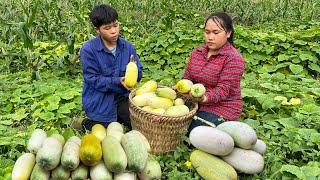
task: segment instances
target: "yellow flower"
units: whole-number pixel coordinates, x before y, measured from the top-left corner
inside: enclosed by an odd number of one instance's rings
[[[301,102],[302,101],[298,98],[291,98],[289,102],[291,105],[299,105]]]
[[[57,47],[55,51],[56,55],[59,56],[63,53],[62,50],[62,46],[61,45]]]
[[[183,164],[185,164],[185,166],[189,168],[190,166],[191,168],[192,163],[189,161],[187,161]]]

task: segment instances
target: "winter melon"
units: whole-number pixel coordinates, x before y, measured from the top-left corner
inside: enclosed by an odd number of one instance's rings
[[[171,88],[167,87],[160,87],[159,89],[158,87],[155,94],[160,97],[169,98],[167,99],[175,100],[177,95],[175,91]]]
[[[165,112],[165,115],[170,116],[181,116],[185,115],[189,113],[189,108],[185,105],[178,105],[176,106],[172,106],[168,108]]]
[[[90,178],[93,180],[112,180],[112,173],[108,171],[107,167],[106,167],[104,162],[102,161],[100,161],[97,165],[90,167]]]
[[[132,171],[141,172],[144,168],[146,164],[148,156],[148,153],[144,143],[139,135],[134,133],[127,133],[122,137],[121,142],[121,144],[127,156],[128,164],[127,170]]]
[[[132,98],[132,100],[135,105],[140,107],[145,106],[148,104],[148,99],[152,97],[154,97],[157,95],[154,93],[143,93],[145,94],[141,94],[136,96]]]
[[[81,139],[76,136],[72,136],[74,137],[69,138],[66,143],[64,147],[63,146],[63,151],[61,157],[61,165],[65,168],[69,170],[73,170],[77,168],[80,162],[79,156],[80,152],[80,145]]]
[[[219,158],[215,156],[200,150],[196,150],[191,153],[190,158],[192,165],[203,179],[210,180],[220,180],[224,179],[237,180],[237,174],[234,168]]]
[[[148,106],[149,106],[155,109],[160,108],[166,109],[172,106],[173,106],[173,100],[167,98],[159,97],[155,96],[157,97],[152,97],[148,99]]]
[[[47,137],[47,135],[45,131],[41,129],[35,129],[32,133],[30,139],[29,139],[27,144],[27,148],[31,153],[36,154],[39,149],[41,148],[42,144]]]
[[[201,150],[214,155],[224,156],[230,154],[234,148],[234,142],[231,136],[223,131],[220,130],[212,127],[206,126],[198,126],[193,129],[190,133],[189,138],[192,145],[200,150]]]
[[[124,82],[127,87],[131,88],[135,86],[137,82],[138,78],[138,68],[136,63],[132,61],[130,62],[129,62],[126,68],[125,77],[125,78]]]
[[[254,174],[259,173],[263,170],[264,166],[264,160],[262,156],[258,153],[252,150],[247,150],[239,148],[234,148],[234,149],[229,155],[225,156],[222,157],[223,160],[232,166],[237,170],[244,173],[249,174]]]
[[[154,180],[161,179],[162,172],[161,171],[161,167],[158,161],[157,161],[153,158],[152,157],[148,157],[147,163],[145,167],[142,172],[138,174],[139,179],[144,180]]]
[[[92,129],[91,133],[97,137],[100,141],[102,141],[106,135],[106,130],[104,126],[100,124],[95,124],[92,128]]]
[[[95,136],[91,134],[88,134],[84,135],[81,142],[80,151],[80,159],[82,163],[88,166],[93,166],[99,163],[102,157],[102,150],[100,140]]]
[[[102,142],[103,155],[103,159],[106,166],[108,170],[115,173],[119,173],[124,172],[127,166],[127,157],[124,150],[121,145],[119,141],[115,137],[111,136],[106,136]]]
[[[178,92],[183,93],[189,93],[189,91],[190,91],[193,84],[192,81],[191,81],[187,79],[181,79],[183,80],[179,80],[176,85],[176,87],[178,91]]]
[[[241,148],[246,149],[250,149],[256,144],[257,138],[256,131],[255,133],[254,129],[247,124],[242,122],[236,121],[227,121],[217,126],[217,129],[221,130],[227,133],[234,139],[235,145]]]
[[[14,165],[12,173],[12,180],[28,180],[32,172],[32,170],[35,164],[35,155],[31,153],[24,153],[17,159]]]
[[[257,152],[262,155],[266,152],[267,148],[267,146],[265,142],[259,139],[258,139],[256,143],[252,148],[252,151],[253,149],[256,153]]]
[[[36,156],[36,160],[37,164],[39,164],[40,167],[46,170],[51,170],[57,167],[60,162],[60,160],[62,152],[62,147],[63,147],[60,141],[54,137],[49,137],[45,139],[42,146],[39,150]]]
[[[153,92],[153,94],[156,90],[158,86],[156,81],[152,80],[149,80],[136,90],[135,94],[136,96],[144,93]]]

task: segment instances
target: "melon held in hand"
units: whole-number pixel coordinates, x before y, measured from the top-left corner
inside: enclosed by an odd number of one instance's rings
[[[199,83],[195,84],[193,84],[190,91],[192,96],[195,97],[201,97],[205,94],[206,90],[203,84]]]

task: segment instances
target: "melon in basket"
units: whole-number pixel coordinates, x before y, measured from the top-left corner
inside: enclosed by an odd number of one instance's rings
[[[180,116],[185,115],[189,113],[189,108],[185,105],[175,105],[177,106],[172,106],[167,109],[165,113],[165,115],[172,116]]]

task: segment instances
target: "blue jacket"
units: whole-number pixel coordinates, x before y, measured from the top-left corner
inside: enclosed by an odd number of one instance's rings
[[[122,38],[118,38],[115,56],[104,45],[99,35],[97,37],[85,43],[80,50],[80,58],[82,66],[84,82],[82,96],[82,102],[83,108],[88,118],[100,122],[111,122],[117,120],[117,109],[115,95],[128,96],[129,92],[124,88],[120,82],[120,78],[125,76],[126,67],[130,60],[130,55],[133,54],[138,66],[138,82],[142,77],[142,65],[136,53],[136,51],[132,44]]]

